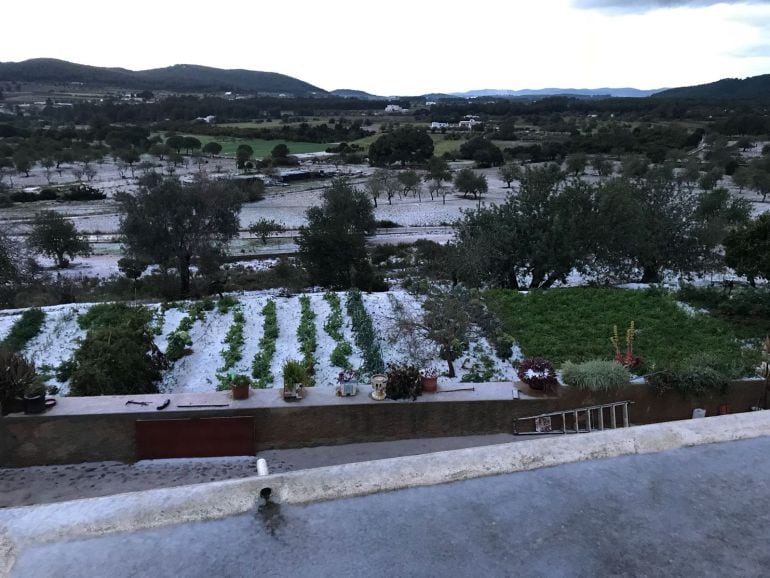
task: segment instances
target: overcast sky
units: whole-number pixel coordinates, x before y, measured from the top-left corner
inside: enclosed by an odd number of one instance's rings
[[[1,61],[17,61],[37,57],[54,57],[86,64],[143,69],[182,63],[281,72],[326,89],[353,88],[383,95],[458,91],[487,88],[515,89],[553,87],[588,88],[630,86],[640,88],[672,87],[709,82],[726,77],[742,77],[770,73],[770,0],[718,3],[707,0],[392,0],[386,1],[330,0],[183,2],[136,0],[121,2],[74,0],[38,0],[33,3],[5,2],[2,11]]]

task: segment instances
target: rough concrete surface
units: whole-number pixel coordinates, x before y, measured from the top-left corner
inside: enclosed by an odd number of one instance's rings
[[[770,437],[573,463],[503,475],[304,505],[275,504],[228,518],[72,541],[30,546],[20,553],[13,577],[146,576],[514,576],[763,576],[770,562],[766,539],[770,532],[770,511],[764,507],[770,486],[770,461],[756,458],[770,453]]]
[[[123,493],[257,476],[257,458],[265,458],[272,474],[298,470],[471,447],[532,440],[507,434],[415,439],[389,442],[377,442],[280,450],[268,450],[259,452],[257,457],[240,457],[141,461],[131,464],[104,462],[5,469],[0,468],[0,508],[40,504]]]

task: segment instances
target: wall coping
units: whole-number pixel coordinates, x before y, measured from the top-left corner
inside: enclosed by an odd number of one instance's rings
[[[247,400],[233,400],[229,392],[223,391],[183,393],[80,397],[56,397],[58,404],[41,415],[10,414],[0,419],[5,420],[53,419],[67,417],[102,415],[127,415],[138,418],[148,417],[159,418],[170,416],[236,412],[263,409],[299,409],[312,407],[343,406],[413,404],[479,401],[501,401],[517,399],[517,388],[510,382],[488,382],[448,387],[443,389],[454,389],[458,387],[474,387],[473,391],[442,392],[441,386],[438,393],[419,396],[415,402],[409,399],[376,401],[369,396],[372,387],[366,384],[359,386],[358,395],[347,397],[336,396],[335,387],[319,386],[305,389],[305,398],[298,401],[283,401],[281,388],[252,390]],[[228,407],[189,408],[177,406],[190,404],[229,404]],[[128,400],[149,402],[147,406],[126,404]],[[156,410],[167,398],[171,404],[164,410]]]
[[[305,398],[298,401],[283,401],[281,388],[274,388],[258,390],[252,389],[249,398],[245,400],[233,400],[229,392],[222,391],[181,393],[81,397],[57,396],[57,405],[42,414],[28,415],[18,413],[0,417],[6,421],[101,416],[128,416],[138,419],[159,419],[195,416],[235,414],[267,409],[284,410],[339,406],[394,406],[398,404],[424,404],[462,402],[555,400],[569,393],[579,391],[562,385],[555,396],[531,391],[525,384],[510,382],[463,383],[447,387],[439,387],[438,393],[419,396],[415,401],[409,399],[376,401],[369,396],[372,387],[367,384],[360,385],[358,394],[350,397],[337,396],[334,387],[322,386],[307,388]],[[191,404],[230,404],[226,407],[204,407],[200,408],[178,407]],[[764,382],[760,379],[748,379],[732,382],[745,384]],[[467,388],[475,388],[469,391],[442,392],[442,389]],[[126,404],[128,400],[149,402],[147,406]],[[171,404],[164,410],[156,410],[167,398]],[[631,382],[627,387],[646,387],[646,383]]]

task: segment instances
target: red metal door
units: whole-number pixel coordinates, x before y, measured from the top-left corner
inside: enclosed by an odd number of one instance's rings
[[[218,417],[212,418],[177,419],[163,420],[137,420],[135,423],[137,460],[154,459],[196,457],[208,457],[250,455],[256,455],[255,438],[255,426],[253,417]]]

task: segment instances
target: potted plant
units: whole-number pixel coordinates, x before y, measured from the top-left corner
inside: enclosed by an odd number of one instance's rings
[[[550,390],[558,385],[554,367],[549,361],[541,357],[524,358],[519,364],[517,370],[517,375],[521,381],[534,390],[546,391]]]
[[[422,388],[420,372],[415,365],[392,365],[388,365],[387,374],[387,384],[386,389],[387,397],[394,400],[410,398],[414,401],[422,392]]]
[[[348,368],[339,373],[337,380],[338,384],[336,392],[338,396],[352,396],[357,394],[358,379],[358,375],[355,370]]]
[[[12,351],[0,350],[0,408],[3,415],[10,413],[19,413],[24,411],[24,396],[27,390],[40,383],[34,364],[19,354]]]
[[[283,395],[284,399],[301,399],[303,396],[303,388],[307,376],[305,366],[301,361],[293,360],[287,360],[283,366],[283,376],[284,386]]]
[[[438,370],[434,368],[428,368],[423,370],[420,372],[421,378],[422,393],[436,393],[438,388]]]
[[[56,403],[56,399],[46,399],[46,389],[44,383],[41,381],[37,381],[26,389],[24,396],[24,414],[38,414],[43,413],[47,409],[54,406]]]
[[[233,400],[244,400],[249,398],[252,381],[247,375],[241,374],[234,374],[230,380],[230,384]]]
[[[388,381],[388,375],[379,373],[371,376],[372,385],[373,391],[372,389],[371,395],[372,399],[379,401],[386,399],[386,389]]]

